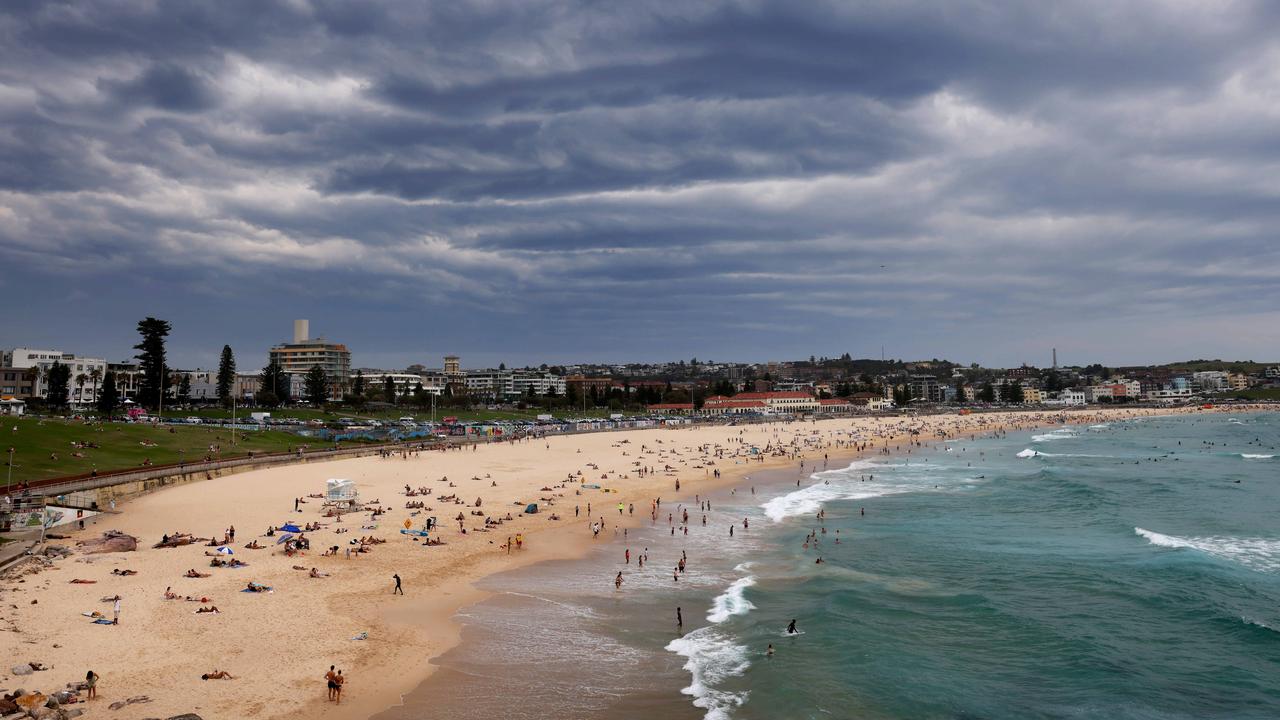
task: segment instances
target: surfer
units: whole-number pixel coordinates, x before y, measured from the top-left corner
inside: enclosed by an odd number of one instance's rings
[[[796,620],[792,619],[789,624],[787,628],[787,634],[797,634],[798,632],[796,625]]]

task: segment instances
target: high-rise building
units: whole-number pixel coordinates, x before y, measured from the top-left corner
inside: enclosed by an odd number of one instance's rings
[[[309,321],[295,320],[293,342],[273,346],[269,351],[269,360],[278,363],[286,374],[304,376],[314,366],[318,365],[325,372],[330,388],[330,399],[341,399],[349,385],[351,361],[350,350],[343,344],[329,342],[323,337],[309,338]]]

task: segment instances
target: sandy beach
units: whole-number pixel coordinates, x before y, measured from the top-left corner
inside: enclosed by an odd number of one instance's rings
[[[582,434],[262,470],[165,489],[126,503],[62,544],[98,536],[109,529],[139,537],[138,552],[88,555],[78,552],[44,571],[3,580],[0,590],[0,653],[11,660],[0,669],[0,687],[55,690],[93,670],[100,675],[99,694],[88,713],[126,720],[196,712],[206,718],[312,716],[364,719],[395,704],[433,670],[428,661],[458,641],[451,616],[484,596],[472,586],[482,576],[542,560],[574,556],[592,543],[591,522],[602,519],[610,537],[615,524],[647,521],[653,499],[670,500],[734,483],[755,470],[849,459],[860,452],[906,452],[909,443],[1069,422],[1090,423],[1178,410],[1091,409],[1077,412],[1023,412],[831,420]],[[320,494],[328,477],[353,479],[366,506],[386,510],[373,520],[369,511],[348,514],[339,521],[322,516]],[[233,555],[248,567],[210,568],[212,548],[203,543],[153,550],[163,535],[183,532],[220,541],[234,525]],[[312,550],[288,558],[265,531],[287,523],[320,523],[321,529],[305,533]],[[440,545],[426,546],[399,531],[406,519],[419,528],[425,516],[438,517]],[[347,677],[340,707],[326,700],[324,674],[334,664]],[[94,624],[84,613],[100,612],[110,619],[116,594],[122,599],[119,625]],[[35,661],[51,668],[26,677],[12,677],[10,664]],[[139,695],[152,700],[108,712],[108,704]],[[201,674],[225,669],[235,680],[201,680]],[[359,537],[385,540],[356,553]],[[272,592],[241,592],[251,582],[272,587]],[[519,533],[524,546],[510,551],[502,546]],[[404,596],[393,594],[395,573],[403,579]],[[527,503],[539,503],[538,514],[522,515]],[[405,485],[431,494],[406,497]],[[215,606],[220,612],[196,614],[198,608]],[[426,508],[405,508],[408,501],[421,501]],[[210,577],[184,577],[190,569]],[[255,539],[264,549],[244,547]]]

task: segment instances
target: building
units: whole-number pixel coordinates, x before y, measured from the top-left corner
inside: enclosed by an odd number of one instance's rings
[[[1170,389],[1157,389],[1146,393],[1145,398],[1150,401],[1163,402],[1189,401],[1193,397],[1192,392],[1189,388],[1177,389],[1168,388]]]
[[[1205,371],[1192,373],[1192,382],[1195,389],[1205,392],[1214,392],[1224,390],[1228,388],[1229,374],[1221,371]]]
[[[1249,389],[1251,382],[1249,375],[1233,373],[1229,374],[1227,383],[1230,390],[1235,391]]]
[[[736,397],[732,398],[721,396],[713,396],[705,399],[702,411],[707,414],[761,414],[771,412],[766,403],[760,400],[741,400]]]
[[[567,387],[574,388],[579,394],[589,394],[594,387],[599,397],[607,396],[614,383],[612,379],[608,377],[589,377],[582,375],[570,375],[563,379]]]
[[[818,400],[819,406],[819,410],[824,413],[847,413],[852,411],[853,407],[852,403],[848,399],[842,398],[827,398]]]
[[[540,396],[552,393],[559,396],[564,396],[567,392],[567,384],[565,379],[552,373],[543,371],[516,371],[511,373],[511,397],[516,398],[527,395],[531,388],[533,393]]]
[[[1058,395],[1058,403],[1064,405],[1085,405],[1087,401],[1087,396],[1085,392],[1081,390],[1063,390]]]
[[[929,375],[911,375],[907,384],[910,391],[911,399],[934,403],[944,402],[944,395],[942,389],[936,377]]]
[[[37,372],[32,368],[0,367],[0,397],[25,398],[36,397]]]
[[[1265,369],[1264,373],[1264,377],[1269,380],[1280,380],[1280,366],[1273,366]]]
[[[784,392],[770,391],[741,393],[731,398],[724,398],[720,396],[714,396],[704,401],[704,409],[712,405],[722,404],[728,402],[760,402],[769,412],[784,413],[794,413],[815,412],[819,407],[819,401],[807,392]]]
[[[439,396],[443,391],[443,384],[427,385],[422,375],[411,373],[379,372],[364,372],[365,394],[375,391],[382,392],[385,388],[387,378],[391,378],[395,391],[396,397],[408,397],[413,395],[420,384],[425,392]]]
[[[1096,385],[1084,387],[1084,394],[1085,398],[1088,403],[1096,403],[1104,399],[1110,402],[1113,398],[1113,385]]]
[[[664,404],[653,404],[646,406],[647,411],[652,414],[691,414],[694,410],[694,403],[666,403]]]
[[[322,337],[309,338],[309,320],[295,320],[293,342],[273,346],[269,351],[269,361],[278,363],[286,374],[304,376],[317,364],[325,373],[330,385],[330,400],[340,400],[349,387],[351,360],[350,352],[345,345],[330,342]]]
[[[1024,404],[1040,404],[1044,402],[1046,398],[1045,393],[1039,388],[1024,384],[1023,389],[1023,400]]]
[[[45,373],[56,362],[69,367],[68,400],[73,405],[88,405],[96,402],[102,379],[108,369],[105,359],[85,357],[56,350],[46,350],[27,348],[15,348],[0,354],[0,367],[22,370],[38,369],[29,397],[44,397],[48,390]]]
[[[122,400],[132,400],[136,398],[141,384],[141,372],[138,364],[130,362],[120,362],[118,363],[108,363],[107,368],[108,372],[114,373],[117,390]]]

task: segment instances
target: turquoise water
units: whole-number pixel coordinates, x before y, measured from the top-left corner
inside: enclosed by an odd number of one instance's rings
[[[500,596],[471,610],[464,646],[446,656],[433,696],[456,717],[585,717],[748,718],[1280,718],[1280,415],[1204,415],[1137,420],[960,442],[808,476],[789,473],[715,499],[707,528],[693,510],[689,535],[671,535],[665,521],[626,539],[634,554],[649,546],[650,566],[642,573],[622,563],[621,542],[604,544],[588,560],[549,564],[494,581]],[[450,673],[469,676],[469,699],[488,692],[525,699],[513,709],[446,695]],[[676,583],[669,568],[686,551],[691,569]],[[619,568],[628,576],[622,593],[610,581]],[[682,634],[673,627],[677,604],[685,616]],[[793,617],[802,633],[788,637],[783,628]],[[812,530],[819,543],[802,546]]]

